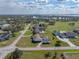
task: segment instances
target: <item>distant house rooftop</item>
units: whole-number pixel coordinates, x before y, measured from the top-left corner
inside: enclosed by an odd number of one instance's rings
[[[6,40],[10,35],[9,33],[4,33],[6,34],[1,34],[0,37],[0,41]]]
[[[37,35],[32,36],[31,40],[32,38],[32,42],[41,42],[42,40],[42,39],[39,34],[35,34]]]
[[[47,43],[49,43],[49,39],[47,37],[43,37],[45,38],[42,38],[42,42],[46,44]]]
[[[40,24],[37,24],[33,26],[33,32],[36,33],[41,33],[43,31],[43,27],[41,26],[38,25]]]
[[[76,38],[74,37],[78,35],[77,34],[73,32],[67,32],[63,33],[57,32],[52,33],[56,36],[59,36],[61,38]]]

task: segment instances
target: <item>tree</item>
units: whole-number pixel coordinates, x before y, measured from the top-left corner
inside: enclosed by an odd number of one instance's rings
[[[61,43],[60,41],[56,41],[55,47],[56,46],[57,47],[61,46],[60,42]]]
[[[14,52],[12,52],[10,57],[8,58],[11,59],[19,59],[21,57],[22,53],[22,51],[20,51],[20,50],[16,48]]]
[[[51,53],[50,52],[46,52],[48,53],[44,54],[45,59],[48,59],[46,58],[51,57]]]
[[[53,58],[51,59],[57,59],[57,52],[55,52]]]
[[[61,59],[65,59],[65,57],[63,53],[62,52],[60,56],[63,58]]]

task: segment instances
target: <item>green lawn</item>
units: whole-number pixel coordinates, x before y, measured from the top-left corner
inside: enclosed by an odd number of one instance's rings
[[[23,35],[27,36],[32,35],[32,31],[30,30],[29,30]]]
[[[32,35],[32,31],[30,30],[28,30],[24,35],[23,39],[22,37],[21,40],[15,45],[18,47],[35,47],[39,44],[37,43],[35,44],[31,42],[30,36]]]
[[[72,26],[71,26],[68,24],[72,22],[56,22],[55,25],[48,25],[48,29],[51,31],[53,30],[64,31],[68,31],[72,29]],[[75,23],[75,27],[74,25],[73,28],[79,28],[79,22],[73,22]],[[50,30],[50,29],[51,29],[52,30]]]
[[[37,44],[32,43],[30,37],[24,37],[15,45],[18,47],[35,47],[39,44],[35,43]]]
[[[65,53],[65,54],[67,57],[67,59],[76,59],[74,58],[79,59],[79,52],[73,53],[75,52],[71,53]]]
[[[70,25],[69,27],[68,22],[56,22],[55,25],[48,25],[48,30],[52,32],[53,31],[55,30],[60,31],[60,30],[63,31],[68,31],[70,29]]]
[[[76,45],[79,46],[79,36],[78,34],[77,38],[73,39],[70,39],[71,42]]]
[[[15,37],[10,37],[9,40],[1,41],[0,43],[0,47],[4,47],[9,45],[19,36],[19,32],[16,32],[15,35]]]
[[[23,53],[20,59],[45,59],[44,55],[45,57],[45,53],[46,54],[49,52],[51,56],[48,58],[46,59],[53,59],[53,57],[56,51],[57,55],[57,59],[62,59],[60,56],[61,53],[68,52],[74,52],[72,53],[77,52],[79,52],[79,50],[64,50],[54,51],[56,50],[45,51],[41,50],[43,51],[23,51]],[[8,54],[5,58],[5,59],[9,59],[10,54]]]

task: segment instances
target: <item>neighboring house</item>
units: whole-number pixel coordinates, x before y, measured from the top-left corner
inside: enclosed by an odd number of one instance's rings
[[[48,37],[43,37],[43,38],[39,36],[41,35],[38,34],[36,35],[31,37],[33,43],[43,42],[43,44],[48,44],[49,42],[49,41]]]
[[[78,35],[76,33],[72,32],[68,32],[62,33],[58,32],[54,32],[53,35],[58,36],[61,38],[74,38]]]
[[[3,33],[5,34],[1,34],[0,37],[0,41],[3,41],[9,39],[10,34],[8,33]]]
[[[37,24],[33,26],[33,33],[35,34],[39,33],[43,33],[44,31],[44,30],[43,26],[41,26],[38,24]]]
[[[42,38],[43,45],[44,44],[49,44],[50,43],[48,37],[46,37]]]
[[[33,43],[41,42],[42,40],[42,39],[39,34],[37,34],[31,37]]]

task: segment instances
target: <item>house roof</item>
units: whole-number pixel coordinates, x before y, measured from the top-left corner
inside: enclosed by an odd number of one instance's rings
[[[34,41],[42,41],[42,39],[39,34],[37,34],[33,36],[32,39]]]
[[[9,37],[10,34],[6,33],[5,34],[1,34],[0,36],[0,40],[4,40]]]
[[[53,33],[57,36],[58,36],[62,38],[66,38],[75,37],[77,34],[73,32],[66,32],[64,33],[57,32]]]
[[[48,42],[50,40],[46,37],[42,38],[43,40],[41,41],[45,42]]]

